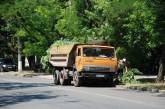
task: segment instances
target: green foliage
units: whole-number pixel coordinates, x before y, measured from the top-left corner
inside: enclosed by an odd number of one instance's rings
[[[20,37],[22,37],[26,36],[26,31],[24,29],[20,29],[16,31],[16,35]]]
[[[47,66],[49,66],[49,55],[44,55],[46,56],[42,56],[41,59],[42,68],[45,69],[47,69]]]
[[[156,21],[156,17],[153,13],[152,10],[150,10],[147,6],[146,2],[135,2],[133,6],[133,10],[131,14],[129,15],[127,19],[126,19],[128,23],[123,25],[124,26],[128,29],[128,32],[124,37],[129,45],[129,46],[133,47],[137,45],[142,46],[147,48],[148,46],[148,48],[153,47],[155,46],[151,39],[153,38],[151,37],[156,37],[154,36],[158,34],[154,31],[155,21]]]
[[[81,26],[81,21],[77,15],[78,14],[76,4],[77,6],[76,1],[68,1],[68,5],[69,4],[66,8],[61,10],[61,14],[62,18],[59,20],[58,21],[56,25],[56,27],[60,34],[62,34],[66,36],[67,38],[67,36],[72,37],[72,38],[77,36],[80,30]]]
[[[134,81],[134,71],[133,73],[130,69],[128,72],[124,72],[121,80],[123,81],[121,82],[125,84],[126,83],[132,83],[130,82]]]
[[[3,19],[6,21],[7,25],[11,25],[9,29],[12,29],[13,33],[13,35],[16,34],[17,36],[21,36],[22,40],[24,44],[23,53],[27,56],[31,56],[33,55],[40,56],[44,55],[46,50],[49,46],[58,36],[58,34],[56,28],[55,29],[55,24],[60,16],[59,15],[61,8],[60,6],[56,0],[46,0],[42,1],[34,0],[15,0],[11,3],[6,3],[2,4],[10,7],[3,7],[7,9],[6,10],[2,10],[0,11],[5,11],[3,14]]]
[[[150,6],[148,5],[151,4],[146,1],[137,0],[136,2],[132,3],[134,5],[129,5],[129,7],[127,8],[123,8],[123,11],[121,11],[116,15],[109,17],[110,21],[111,21],[110,24],[111,24],[113,28],[112,30],[111,37],[109,37],[117,46],[122,48],[122,50],[118,49],[117,50],[117,55],[122,58],[124,57],[128,60],[130,67],[135,67],[141,70],[142,71],[146,72],[146,68],[149,68],[150,66],[149,62],[150,63],[153,59],[147,54],[151,54],[151,49],[153,49],[155,47],[159,46],[158,42],[156,41],[163,42],[158,38],[160,37],[158,31],[156,31],[156,24],[157,26],[156,20],[158,16],[155,14],[155,10]],[[114,5],[116,9],[117,8],[114,4],[113,7]]]
[[[116,50],[116,54],[119,59],[121,59],[127,56],[127,50],[123,47],[118,47]]]
[[[65,40],[60,39],[62,40],[53,41],[55,42],[50,46],[50,48],[54,46],[67,45],[79,43],[73,40],[63,39]]]
[[[33,55],[37,56],[41,56],[45,54],[45,47],[42,46],[42,42],[32,43],[27,41],[26,43],[25,41],[25,47],[27,47],[23,49],[23,53],[27,56],[32,56]]]
[[[131,68],[133,69],[128,69],[128,71],[123,73],[122,77],[121,78],[122,83],[126,84],[127,83],[135,83],[136,81],[134,78],[135,74],[142,74],[142,72],[141,72],[136,68]]]
[[[42,67],[45,71],[46,73],[53,74],[54,70],[53,66],[49,63],[50,50],[49,48],[46,52],[48,53],[46,55],[41,57],[41,61]]]
[[[6,48],[9,47],[16,53],[17,43],[14,36],[20,36],[23,46],[23,52],[25,56],[33,56],[35,55],[39,57],[46,55],[46,51],[49,47],[55,41],[55,45],[60,45],[66,43],[71,43],[68,41],[72,40],[74,42],[84,43],[88,42],[92,40],[103,39],[108,41],[114,44],[117,48],[117,56],[120,58],[126,57],[129,62],[131,67],[135,67],[142,71],[146,71],[145,69],[150,67],[150,62],[156,62],[151,58],[153,54],[150,52],[156,50],[153,48],[159,47],[160,45],[165,43],[165,36],[164,38],[165,30],[165,13],[165,2],[162,0],[146,0],[148,1],[140,0],[2,0],[0,2],[0,22],[4,22],[0,26],[0,34],[2,34],[3,38],[10,37],[13,41],[7,40],[6,43],[1,41],[5,46]],[[42,60],[46,60],[49,58],[46,57]],[[3,49],[7,51],[8,53],[8,49]]]

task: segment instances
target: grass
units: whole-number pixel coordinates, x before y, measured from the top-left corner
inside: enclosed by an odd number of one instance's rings
[[[139,83],[135,84],[126,84],[127,89],[128,88],[135,89],[141,89],[145,91],[146,90],[157,89],[161,90],[165,90],[165,83],[146,83],[144,84]]]
[[[133,89],[140,89],[144,91],[149,90],[156,89],[161,90],[165,90],[165,82],[161,83],[157,83],[155,82],[155,78],[141,78],[143,79],[138,79],[135,81],[131,83],[124,85],[128,88]]]

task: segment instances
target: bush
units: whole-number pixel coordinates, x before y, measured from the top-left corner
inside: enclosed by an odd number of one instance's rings
[[[42,67],[46,73],[52,74],[54,70],[53,66],[49,63],[49,60],[47,54],[46,56],[42,56],[41,61]]]
[[[127,83],[132,83],[137,81],[134,79],[135,74],[142,74],[142,72],[141,72],[137,69],[135,68],[131,68],[133,69],[130,69],[126,72],[124,72],[121,78],[122,83],[126,84]]]
[[[126,57],[128,52],[127,51],[124,47],[118,47],[116,50],[116,54],[119,59],[125,58]]]

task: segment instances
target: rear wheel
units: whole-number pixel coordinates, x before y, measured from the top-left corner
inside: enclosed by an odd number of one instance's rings
[[[60,79],[60,84],[62,85],[66,85],[68,80],[64,78],[66,77],[65,76],[62,70],[60,73],[59,79],[60,77],[59,81]]]
[[[55,86],[56,85],[59,85],[60,81],[59,80],[59,71],[57,70],[56,69],[53,75],[54,81]]]

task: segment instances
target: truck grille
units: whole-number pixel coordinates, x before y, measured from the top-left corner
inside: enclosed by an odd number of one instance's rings
[[[110,67],[103,67],[97,66],[99,67],[95,66],[84,66],[83,70],[89,72],[112,72],[114,70]]]

